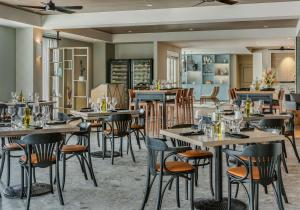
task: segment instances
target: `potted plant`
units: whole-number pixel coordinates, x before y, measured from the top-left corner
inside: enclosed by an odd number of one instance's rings
[[[263,76],[262,80],[264,84],[266,87],[267,88],[273,87],[272,86],[275,82],[276,78],[276,74],[272,69],[268,69],[270,70],[266,70],[263,74]]]

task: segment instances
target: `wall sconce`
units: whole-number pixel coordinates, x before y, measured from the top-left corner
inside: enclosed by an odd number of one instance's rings
[[[40,59],[42,56],[42,47],[41,42],[36,41],[35,46],[35,52],[36,58]]]

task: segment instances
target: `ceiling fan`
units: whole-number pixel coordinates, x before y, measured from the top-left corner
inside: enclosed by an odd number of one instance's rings
[[[50,2],[43,2],[42,1],[41,6],[33,6],[23,5],[19,5],[20,7],[36,9],[47,11],[56,11],[68,14],[71,14],[75,12],[71,10],[79,10],[83,9],[83,6],[56,6],[54,2],[51,0],[48,1]]]
[[[198,6],[204,3],[210,2],[214,2],[216,1],[224,4],[233,5],[238,3],[238,1],[234,0],[202,0],[202,1],[192,6],[194,7]]]

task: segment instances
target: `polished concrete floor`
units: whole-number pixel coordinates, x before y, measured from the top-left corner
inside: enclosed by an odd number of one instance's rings
[[[35,210],[39,209],[48,210],[58,210],[62,209],[69,210],[85,209],[92,210],[135,210],[139,209],[142,201],[144,188],[146,168],[146,160],[147,154],[145,145],[140,151],[133,140],[135,154],[137,162],[133,163],[130,156],[125,155],[123,158],[115,158],[115,165],[111,166],[110,159],[101,159],[93,158],[94,169],[98,184],[95,188],[91,180],[86,181],[82,174],[77,160],[73,159],[69,160],[67,164],[67,178],[65,190],[63,193],[65,205],[61,206],[59,202],[56,189],[54,194],[49,194],[31,199],[31,209]],[[300,209],[300,165],[297,161],[289,144],[287,142],[289,175],[283,172],[285,186],[289,200],[289,204],[285,204],[285,209],[292,210]],[[199,187],[195,187],[195,197],[204,198],[209,198],[211,197],[208,185],[208,168],[199,169],[199,178],[200,182]],[[0,200],[0,210],[14,210],[25,209],[26,200],[14,199],[9,199],[2,196]],[[260,199],[260,209],[267,210],[272,210],[277,208],[274,195],[270,187],[269,195],[265,195],[261,188]],[[174,189],[171,191],[167,191],[163,201],[163,209],[173,210],[178,209],[176,205]],[[12,176],[11,185],[20,183],[20,171],[16,157],[12,161]],[[42,169],[37,169],[37,178],[38,182],[48,182],[48,170]],[[156,187],[154,187],[146,208],[150,210],[155,209]],[[181,185],[181,209],[189,209],[189,202],[184,199],[184,187],[182,180]],[[226,196],[227,186],[226,177],[224,172],[224,193]],[[240,189],[239,199],[245,200],[245,193]],[[6,181],[6,170],[2,178],[2,190]],[[92,140],[94,150],[97,150],[95,135]],[[300,149],[300,140],[298,144]]]

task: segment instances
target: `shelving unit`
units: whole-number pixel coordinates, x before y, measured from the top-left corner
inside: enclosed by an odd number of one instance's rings
[[[86,47],[70,47],[66,48],[55,48],[49,50],[49,76],[50,80],[49,85],[49,92],[50,100],[56,101],[55,109],[60,112],[67,112],[71,109],[79,110],[82,108],[87,107],[88,103],[88,99],[90,91],[90,63],[90,48]],[[82,76],[81,74],[81,69],[84,69]]]

